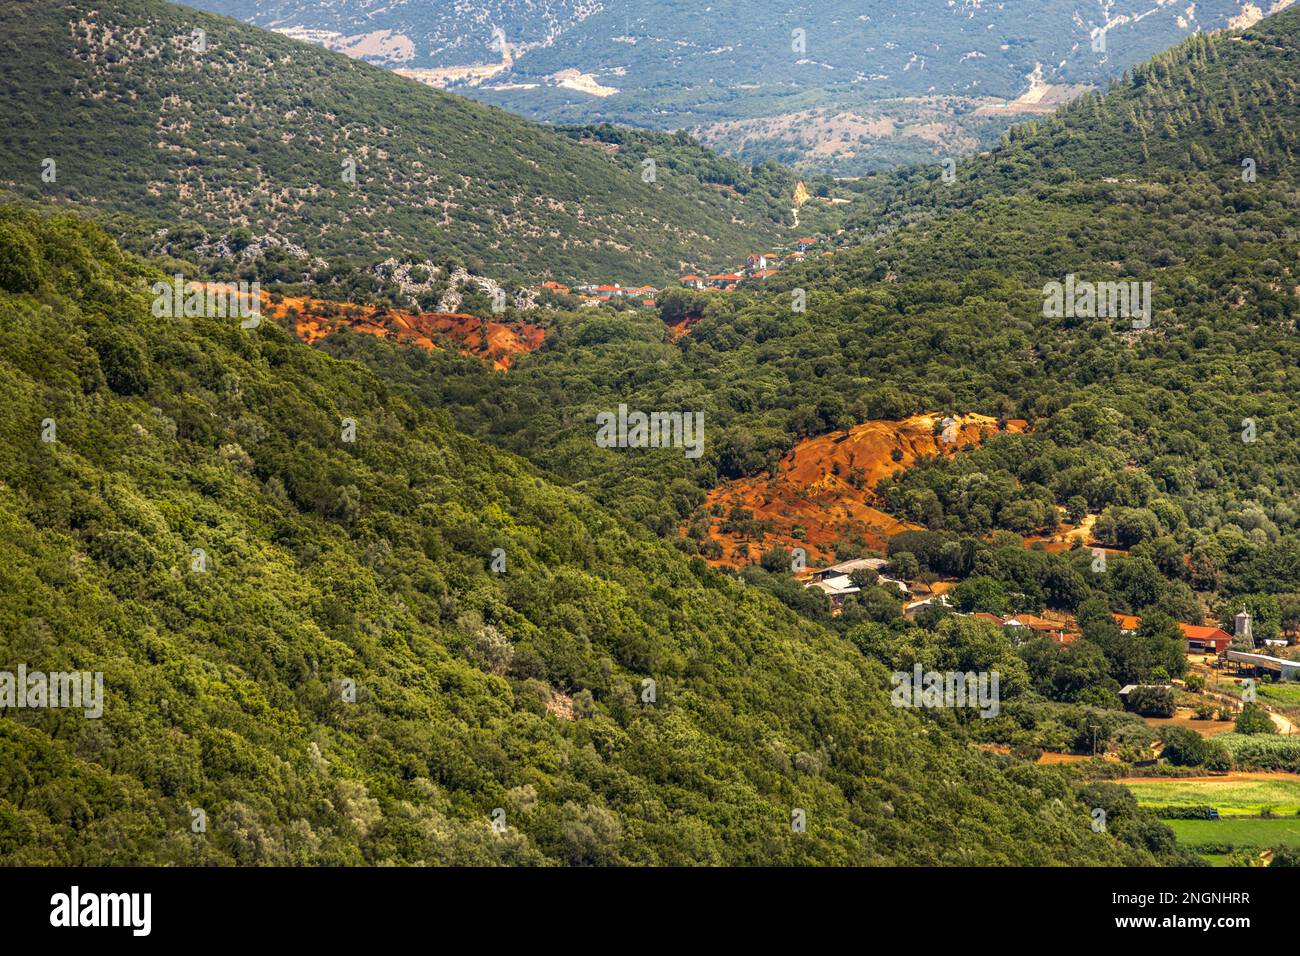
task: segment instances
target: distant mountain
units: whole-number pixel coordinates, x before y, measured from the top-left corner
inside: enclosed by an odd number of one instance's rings
[[[1084,0],[912,0],[904,5],[890,0],[752,0],[666,5],[659,0],[624,0],[615,4],[510,0],[452,6],[431,0],[381,6],[362,0],[322,5],[301,0],[200,0],[198,5],[288,33],[483,99],[533,118],[562,122],[603,121],[697,132],[704,141],[744,160],[770,159],[851,173],[987,145],[1010,123],[1048,112],[1061,102],[1199,31],[1246,26],[1294,2],[1127,0],[1091,3]]]
[[[144,232],[143,251],[256,272],[262,278],[296,279],[307,271],[325,272],[333,260],[370,263],[390,257],[463,261],[473,272],[512,276],[659,283],[682,269],[737,260],[757,246],[795,236],[795,176],[772,166],[756,172],[703,150],[685,137],[641,136],[622,154],[619,143],[558,133],[487,106],[429,88],[358,61],[218,16],[152,0],[6,2],[0,5],[8,27],[0,41],[0,95],[5,99],[7,121],[0,130],[0,184],[25,197],[69,201],[102,212],[131,217],[118,233]]]

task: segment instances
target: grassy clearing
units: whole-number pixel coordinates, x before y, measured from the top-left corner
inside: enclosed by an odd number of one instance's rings
[[[1262,683],[1257,686],[1257,694],[1262,700],[1287,708],[1300,708],[1300,683],[1281,683],[1277,684]]]
[[[1156,809],[1165,806],[1179,806],[1202,805],[1215,807],[1224,817],[1257,816],[1267,809],[1280,816],[1293,816],[1300,811],[1300,776],[1294,780],[1280,779],[1205,781],[1183,781],[1175,780],[1132,783],[1127,784],[1142,805]]]
[[[1237,819],[1214,820],[1173,820],[1165,821],[1175,832],[1180,843],[1194,851],[1200,846],[1231,846],[1237,849],[1262,849],[1284,846],[1300,847],[1300,818],[1266,819]]]

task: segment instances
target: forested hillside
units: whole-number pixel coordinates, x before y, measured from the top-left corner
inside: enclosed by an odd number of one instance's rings
[[[943,165],[919,166],[867,178],[850,217],[850,226],[868,234],[944,209],[962,206],[984,196],[1108,179],[1174,181],[1200,176],[1220,184],[1243,180],[1248,168],[1255,179],[1267,183],[1296,180],[1296,158],[1300,145],[1300,55],[1296,35],[1297,11],[1288,11],[1269,18],[1243,34],[1202,34],[1131,69],[1104,95],[1088,94],[1044,118],[1015,127],[1003,136],[999,149],[962,160],[945,179]]]
[[[1290,68],[1300,49],[1300,12],[1287,12],[1238,38],[1197,39],[1139,72],[1135,86],[1067,110],[960,171],[956,185],[931,184],[875,201],[901,223],[836,254],[784,270],[766,282],[770,294],[732,297],[679,293],[663,298],[664,315],[699,314],[688,335],[671,343],[653,319],[580,315],[558,321],[542,349],[490,386],[496,398],[451,376],[435,387],[465,426],[535,457],[666,533],[702,486],[769,467],[795,440],[874,418],[898,419],[920,411],[972,411],[1031,420],[1031,432],[993,445],[1019,448],[1041,468],[1042,443],[1057,436],[1068,460],[1005,492],[1021,500],[1075,495],[1076,465],[1088,475],[1090,507],[1135,503],[1107,482],[1151,482],[1142,494],[1174,497],[1193,523],[1211,529],[1251,499],[1268,511],[1296,486],[1294,395],[1298,197],[1291,171],[1294,131],[1300,127],[1300,81]],[[577,454],[575,425],[615,398],[644,408],[701,408],[714,429],[701,461]],[[1148,329],[1121,318],[1045,317],[1043,287],[1072,273],[1082,280],[1151,282],[1153,317]],[[1112,152],[1118,118],[1131,113],[1157,119],[1161,103],[1181,102],[1182,115],[1220,115],[1222,123],[1185,128],[1172,139],[1154,136],[1149,159]],[[997,526],[1006,500],[971,516],[959,502],[932,518],[972,532]],[[1171,64],[1206,59],[1191,88],[1144,77],[1188,75]],[[1244,449],[1240,422],[1249,416],[1266,438]],[[665,476],[683,480],[668,491],[678,514],[663,516],[661,489]],[[795,288],[807,292],[807,312],[790,307]],[[1255,161],[1249,182],[1241,162],[1249,148]],[[908,517],[920,517],[930,506],[904,504]],[[463,363],[459,375],[479,378],[478,369]],[[1065,162],[1078,162],[1080,172],[1060,174]]]
[[[979,728],[1003,744],[1093,748],[1092,731],[1138,760],[1154,737],[1139,721],[1121,729],[1123,684],[1177,677],[1184,667],[1176,621],[1228,623],[1243,606],[1256,616],[1258,637],[1275,638],[1300,626],[1300,349],[1300,198],[1293,172],[1300,89],[1293,65],[1300,50],[1300,11],[1289,11],[1240,36],[1194,40],[1138,72],[1131,85],[1067,110],[964,168],[951,186],[924,169],[896,177],[897,193],[877,195],[890,220],[854,247],[780,271],[761,294],[727,296],[678,291],[661,299],[661,317],[562,316],[540,349],[494,379],[468,360],[400,353],[347,337],[325,347],[363,360],[450,411],[463,429],[527,456],[560,478],[702,558],[718,558],[716,532],[760,543],[771,529],[745,508],[705,509],[705,492],[724,480],[771,471],[796,442],[874,420],[896,421],[918,413],[981,414],[1029,423],[955,455],[923,460],[862,493],[864,501],[926,529],[891,539],[888,555],[916,575],[961,580],[960,610],[1060,613],[1077,620],[1084,638],[1065,648],[1049,641],[1020,646],[1036,693],[1054,706],[1028,702],[1014,723]],[[742,575],[855,642],[873,657],[900,664],[931,643],[940,617],[903,620],[896,597],[871,591],[832,620],[824,598],[791,580],[789,551],[773,550]],[[700,409],[710,426],[702,458],[591,451],[586,422],[619,402],[643,409]],[[1046,290],[1072,276],[1079,282],[1151,284],[1149,314],[1051,313]],[[1089,524],[1096,543],[1113,552],[1101,562],[1085,546],[1054,553],[1025,547],[1054,533],[1063,517]],[[1153,127],[1146,155],[1114,146],[1129,115]],[[1151,619],[1140,638],[1121,635],[1111,612]],[[840,559],[860,557],[868,546],[848,534],[832,548]],[[689,332],[674,339],[661,320],[690,319]]]
[[[661,168],[628,167],[598,149],[495,109],[403,79],[381,69],[218,16],[154,0],[39,0],[5,0],[0,9],[8,27],[0,41],[0,94],[12,107],[0,136],[0,184],[25,197],[71,203],[124,217],[113,225],[140,250],[197,263],[205,272],[293,280],[338,262],[369,265],[389,257],[460,262],[475,272],[518,277],[660,282],[683,267],[700,268],[743,257],[752,247],[793,235],[793,174],[769,170],[757,181],[738,163],[710,181],[673,172],[689,164],[690,144],[664,140]]]
[[[247,330],[234,320],[153,317],[147,286],[159,273],[120,252],[99,229],[62,215],[40,221],[10,207],[0,217],[0,436],[11,453],[0,464],[0,631],[6,663],[104,672],[103,717],[43,709],[9,711],[0,723],[0,858],[6,863],[1144,863],[1170,846],[1140,827],[1124,840],[1096,833],[1065,775],[977,752],[950,713],[935,721],[890,707],[884,667],[761,593],[706,569],[509,456],[457,434],[444,414],[411,401],[364,369],[309,349],[268,322]],[[983,632],[952,629],[942,651],[958,666],[986,667],[1000,653]],[[793,810],[806,811],[807,832],[791,832]],[[1014,667],[1003,695],[1018,694]],[[498,547],[504,573],[490,571]]]

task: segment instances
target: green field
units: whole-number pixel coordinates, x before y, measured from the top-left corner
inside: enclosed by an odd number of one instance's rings
[[[1272,819],[1252,818],[1238,819],[1220,820],[1169,820],[1165,821],[1176,833],[1179,843],[1195,851],[1198,846],[1219,844],[1230,845],[1239,849],[1264,849],[1286,845],[1300,848],[1300,818],[1278,818]]]
[[[1257,688],[1258,696],[1264,700],[1288,708],[1300,708],[1300,684],[1296,683],[1260,683]]]
[[[1245,817],[1258,816],[1266,808],[1280,816],[1293,816],[1300,811],[1300,776],[1293,779],[1276,779],[1205,781],[1168,781],[1133,783],[1127,784],[1142,806],[1158,809],[1167,806],[1184,806],[1201,805],[1215,807],[1224,817]],[[1213,823],[1215,821],[1188,821]]]

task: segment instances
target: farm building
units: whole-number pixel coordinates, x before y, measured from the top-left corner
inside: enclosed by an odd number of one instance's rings
[[[1282,680],[1291,681],[1300,680],[1300,662],[1272,656],[1241,651],[1227,650],[1225,654],[1226,661],[1234,665],[1238,673],[1245,671],[1256,675],[1271,674]]]
[[[1178,625],[1187,643],[1186,653],[1191,654],[1207,654],[1222,655],[1233,640],[1233,635],[1216,626],[1194,625],[1180,622]],[[1135,615],[1111,614],[1122,634],[1134,634],[1141,626],[1142,618]],[[1243,641],[1251,641],[1250,615],[1243,612],[1237,615],[1235,629]]]
[[[1218,627],[1192,625],[1180,622],[1179,626],[1187,642],[1187,654],[1211,654],[1220,655],[1224,653],[1233,640],[1233,636]]]

